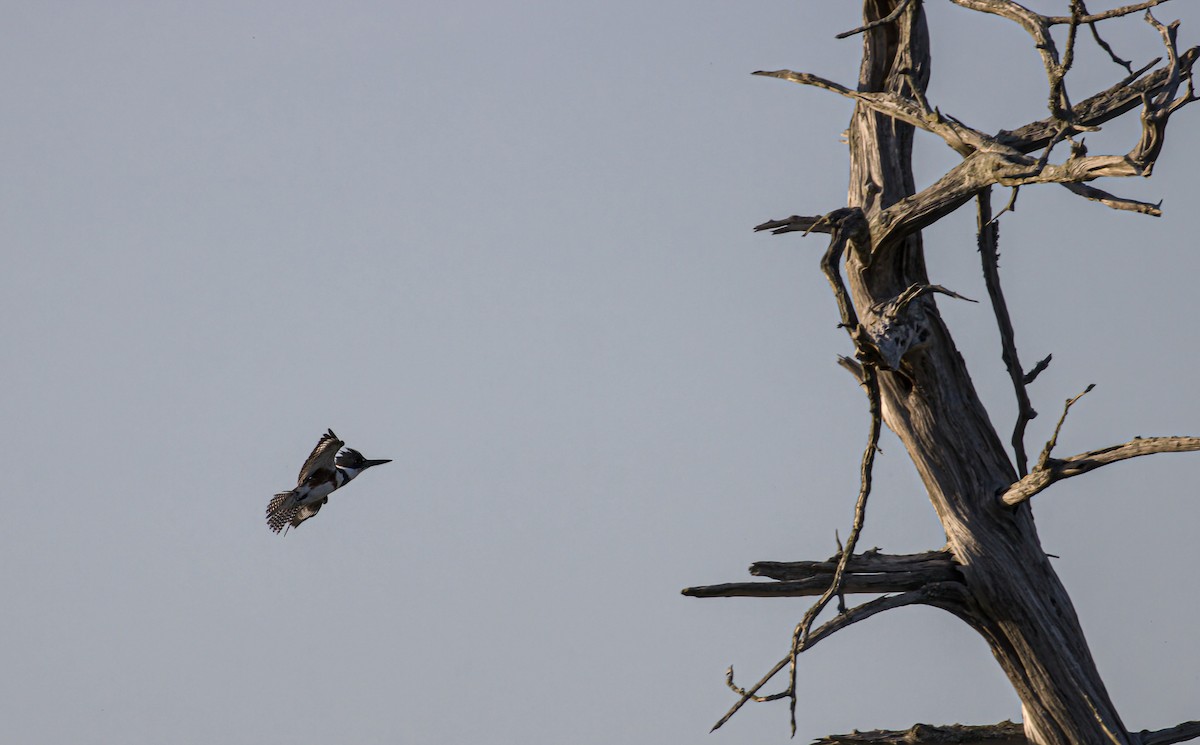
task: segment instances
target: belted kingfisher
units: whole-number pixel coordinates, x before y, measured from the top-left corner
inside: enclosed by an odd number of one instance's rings
[[[390,462],[390,459],[371,460],[364,458],[359,451],[347,447],[339,456],[338,451],[346,444],[330,429],[321,438],[301,469],[296,488],[290,491],[276,494],[269,502],[266,512],[267,521],[270,529],[277,533],[289,526],[297,527],[304,521],[314,516],[328,500],[329,494],[346,484],[368,468]]]

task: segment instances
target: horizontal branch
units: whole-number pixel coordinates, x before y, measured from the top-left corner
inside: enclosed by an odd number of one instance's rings
[[[924,98],[919,101],[888,92],[867,92],[851,89],[815,75],[787,70],[757,71],[753,75],[772,77],[824,89],[854,100],[880,113],[936,135],[963,156],[993,144],[993,138],[956,120],[922,106]]]
[[[807,636],[803,651],[807,651],[820,641],[853,624],[885,611],[905,606],[923,604],[960,614],[967,598],[966,587],[958,582],[931,583],[920,589],[897,595],[889,595],[877,598],[840,613]],[[739,701],[712,727],[713,731],[721,727],[747,702],[757,697],[758,692],[793,660],[790,654],[781,660],[753,686],[747,689],[740,689],[732,683],[732,670],[729,676],[729,686],[739,693]]]
[[[1154,731],[1143,730],[1139,734],[1142,745],[1168,745],[1200,738],[1200,721],[1188,721],[1170,728]]]
[[[886,554],[873,550],[852,556],[847,566],[847,571],[863,574],[872,573],[939,572],[943,571],[955,573],[953,578],[958,580],[957,567],[948,551],[943,549],[915,554]],[[766,561],[753,563],[749,570],[752,575],[779,580],[795,580],[818,574],[832,574],[836,568],[838,556],[822,561],[772,562]]]
[[[1058,481],[1085,473],[1105,465],[1132,458],[1160,453],[1200,451],[1200,437],[1151,437],[1138,438],[1126,443],[1083,453],[1062,459],[1048,458],[1046,462],[1010,486],[1001,496],[1001,500],[1005,505],[1014,506],[1028,500]]]
[[[871,552],[852,556],[846,567],[841,593],[848,594],[905,592],[919,589],[931,583],[964,581],[961,574],[946,550],[908,555],[889,555]],[[750,574],[771,578],[777,581],[728,583],[685,588],[682,592],[685,596],[702,598],[721,597],[791,597],[820,595],[827,590],[837,567],[837,556],[825,561],[787,562],[757,562],[750,567]]]
[[[907,730],[892,731],[878,730],[841,735],[834,735],[814,741],[813,745],[1029,745],[1021,724],[1006,721],[993,725],[958,725],[938,726],[917,724]]]
[[[1146,1],[1116,8],[1106,11],[1080,16],[1075,22],[1082,24],[1089,24],[1108,19],[1128,15],[1160,5],[1169,0],[1146,0]],[[1056,25],[1071,23],[1073,19],[1069,16],[1047,16],[1043,18],[1047,24]]]
[[[797,597],[822,595],[829,587],[829,576],[822,576],[802,580],[729,583],[685,588],[682,592],[685,596],[702,598],[721,597]],[[843,594],[864,594],[902,592],[920,589],[928,583],[928,578],[924,573],[911,572],[869,576],[847,575],[841,590]]]
[[[906,730],[890,730],[856,731],[850,734],[834,735],[816,740],[812,745],[1030,745],[1024,734],[1022,724],[1007,721],[992,725],[958,725],[938,726],[917,724]],[[1158,731],[1144,730],[1136,734],[1140,745],[1170,745],[1200,737],[1200,721],[1192,721]]]
[[[766,230],[771,230],[772,234],[781,234],[791,232],[802,232],[832,233],[834,226],[825,215],[815,216],[804,216],[794,215],[784,219],[767,221],[754,227],[755,232]]]

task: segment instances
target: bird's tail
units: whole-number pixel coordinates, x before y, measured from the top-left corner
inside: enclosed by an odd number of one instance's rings
[[[266,517],[269,528],[277,534],[288,526],[295,517],[300,508],[295,497],[295,490],[275,494],[268,504],[266,512]]]

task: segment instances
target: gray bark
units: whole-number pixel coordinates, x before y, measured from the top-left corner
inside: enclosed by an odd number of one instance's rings
[[[877,385],[883,423],[898,435],[913,462],[945,530],[947,545],[942,551],[906,557],[851,554],[859,519],[845,554],[825,562],[759,563],[753,573],[778,580],[690,588],[684,593],[698,597],[816,595],[887,592],[903,593],[850,609],[811,635],[815,639],[889,607],[920,602],[950,610],[982,635],[1022,701],[1024,739],[1039,745],[1148,742],[1150,734],[1127,732],[1096,667],[1069,596],[1042,549],[1028,500],[1056,481],[1123,459],[1153,453],[1200,449],[1200,438],[1150,438],[1062,459],[1051,458],[1052,439],[1027,475],[1020,420],[1013,440],[1020,471],[1011,462],[933,299],[934,293],[954,294],[928,282],[920,230],[974,198],[981,198],[981,246],[988,236],[990,186],[1057,183],[1112,208],[1157,214],[1157,206],[1116,197],[1082,183],[1103,176],[1149,175],[1162,147],[1169,115],[1191,101],[1191,67],[1198,50],[1175,53],[1175,28],[1147,18],[1160,31],[1168,52],[1168,64],[1146,76],[1144,70],[1072,107],[1062,82],[1071,60],[1074,31],[1081,23],[1117,15],[1117,10],[1086,17],[1082,3],[1072,2],[1073,17],[1042,17],[1008,0],[949,0],[955,4],[1015,21],[1035,38],[1050,81],[1050,118],[991,136],[935,111],[924,99],[932,59],[921,0],[864,0],[863,58],[856,90],[805,74],[782,70],[763,74],[825,89],[857,101],[849,127],[850,175],[847,207],[816,217],[795,217],[766,223],[758,229],[830,233],[830,248],[823,263],[860,360],[845,363],[871,391]],[[1127,155],[1091,156],[1078,144],[1061,163],[1028,155],[1121,114],[1142,105],[1142,138]],[[921,193],[915,189],[911,158],[916,126],[938,136],[963,157],[963,162]],[[1023,417],[1030,412],[1024,388],[1048,361],[1027,373],[1021,371],[996,275],[989,275],[989,289],[1005,341],[1006,356]],[[795,655],[810,645],[811,612],[796,631],[790,662],[794,677]],[[976,732],[978,742],[1015,742],[1012,726]],[[1048,31],[1052,24],[1070,24],[1069,44],[1061,57]],[[786,659],[750,691],[730,685],[745,700],[768,700],[784,696],[755,697],[757,689],[788,663]],[[970,729],[925,728],[926,734],[970,737]],[[1161,741],[1193,730],[1181,725],[1154,735]],[[865,460],[861,507],[869,487],[869,460]],[[885,732],[876,739],[830,739],[834,742],[884,742]],[[973,740],[903,739],[908,742]]]

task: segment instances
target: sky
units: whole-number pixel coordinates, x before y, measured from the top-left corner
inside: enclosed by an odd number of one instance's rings
[[[38,3],[0,3],[3,118],[0,123],[3,349],[0,446],[16,458],[0,528],[4,605],[0,618],[0,741],[55,743],[724,743],[788,741],[786,703],[751,705],[714,735],[707,731],[733,701],[723,671],[749,683],[781,657],[809,599],[685,599],[683,586],[742,580],[751,561],[825,559],[849,528],[868,423],[862,392],[834,360],[851,350],[818,263],[823,238],[753,234],[755,223],[845,206],[847,100],[749,72],[787,67],[854,84],[861,41],[833,36],[859,24],[853,2],[374,2]],[[1001,226],[1001,270],[1023,360],[1055,359],[1029,391],[1041,416],[1029,426],[1028,450],[1039,452],[1067,398],[1096,383],[1067,419],[1056,453],[1071,454],[1149,435],[1198,434],[1195,234],[1200,107],[1177,113],[1153,179],[1096,185],[1164,205],[1161,219],[1115,212],[1051,186],[1026,189]],[[1130,729],[1166,727],[1195,717],[1200,678],[1194,585],[1197,455],[1164,455],[1118,464],[1056,486],[1033,501],[1040,534],[1073,598],[1109,692]],[[875,617],[826,641],[801,658],[798,742],[851,729],[1019,719],[1019,704],[983,641],[947,613],[910,607]],[[1030,40],[1009,23],[931,0],[932,104],[984,131],[1044,117],[1045,80]],[[939,548],[945,539],[900,442],[885,435],[861,547],[900,553]],[[369,458],[393,458],[334,495],[320,515],[283,538],[269,532],[262,515],[328,427]],[[989,306],[937,299],[1004,440],[1016,412]],[[985,299],[969,208],[926,231],[930,279],[971,298]],[[1124,76],[1086,37],[1067,83],[1077,100]],[[1107,40],[1139,64],[1161,53],[1157,34],[1138,18],[1114,24]],[[930,184],[957,160],[940,141],[918,136],[917,182]],[[1127,152],[1138,138],[1135,120],[1087,137],[1091,152]],[[1155,11],[1161,20],[1182,19],[1182,43],[1200,41],[1200,5],[1175,1]]]

